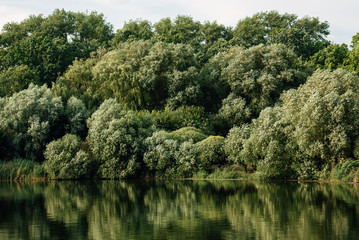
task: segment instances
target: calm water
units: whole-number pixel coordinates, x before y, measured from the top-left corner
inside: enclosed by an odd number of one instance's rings
[[[273,183],[234,181],[179,181],[117,181],[24,183],[4,182],[0,183],[0,239],[133,239],[359,239],[359,186],[341,184],[336,185],[313,183]]]

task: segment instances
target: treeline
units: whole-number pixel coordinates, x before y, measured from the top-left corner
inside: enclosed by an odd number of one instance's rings
[[[292,178],[305,179],[332,178],[359,181],[359,73],[359,34],[353,36],[352,46],[334,44],[327,40],[329,24],[312,17],[299,18],[291,14],[281,14],[275,11],[259,13],[239,21],[235,28],[227,27],[214,22],[198,22],[187,16],[179,16],[174,19],[166,18],[154,24],[145,20],[131,20],[115,33],[102,14],[92,13],[78,13],[55,10],[51,16],[31,16],[20,23],[7,23],[0,36],[0,153],[2,178],[29,176],[67,179],[86,178],[120,178],[149,176],[164,177],[181,177],[206,176],[219,169],[240,167],[245,172],[254,172],[258,178]]]

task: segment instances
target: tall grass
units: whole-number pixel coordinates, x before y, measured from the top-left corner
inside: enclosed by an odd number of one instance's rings
[[[355,183],[359,182],[359,160],[348,160],[343,163],[340,163],[335,166],[330,175],[331,180],[337,180],[347,182],[355,182]]]
[[[0,179],[3,180],[22,180],[40,178],[44,178],[46,177],[46,173],[41,164],[33,161],[18,158],[8,162],[0,161]]]

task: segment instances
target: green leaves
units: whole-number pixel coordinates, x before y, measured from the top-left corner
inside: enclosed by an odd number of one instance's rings
[[[45,160],[43,164],[44,168],[50,177],[54,179],[70,179],[87,178],[93,176],[94,171],[96,166],[94,161],[90,155],[81,149],[82,145],[82,141],[78,136],[71,134],[67,134],[60,139],[50,142],[46,147],[44,154],[46,160]]]
[[[55,128],[60,116],[63,112],[63,107],[61,99],[53,96],[50,90],[45,86],[40,87],[30,84],[29,88],[13,95],[12,97],[5,99],[2,110],[0,112],[0,129],[6,133],[10,137],[12,145],[15,149],[14,156],[18,155],[27,159],[36,160],[42,159],[42,152],[47,142],[54,137],[52,130]]]
[[[141,169],[142,158],[144,151],[144,139],[151,135],[154,130],[153,119],[147,115],[140,115],[131,111],[126,111],[113,99],[109,99],[104,102],[88,121],[89,130],[87,139],[94,155],[98,161],[99,169],[99,175],[104,178],[120,178],[136,176]]]

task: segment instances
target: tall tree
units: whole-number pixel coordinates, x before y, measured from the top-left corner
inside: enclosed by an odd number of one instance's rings
[[[269,12],[264,12],[258,13],[239,21],[233,33],[233,39],[234,43],[249,47],[264,43],[262,44],[273,43],[282,43],[293,48],[298,55],[307,59],[315,53],[327,45],[329,43],[324,39],[329,33],[329,24],[326,22],[320,22],[318,18],[306,17],[299,19],[295,14],[281,14],[276,11],[271,11]]]
[[[35,16],[31,16],[20,23],[9,23],[4,26],[0,38],[0,52],[1,64],[0,69],[4,69],[21,65],[26,65],[36,73],[41,83],[51,84],[61,74],[62,74],[75,58],[86,58],[90,56],[90,52],[94,51],[100,46],[106,46],[113,36],[112,26],[106,22],[103,15],[95,12],[89,13],[75,13],[57,9],[50,15],[46,17],[41,15]]]

